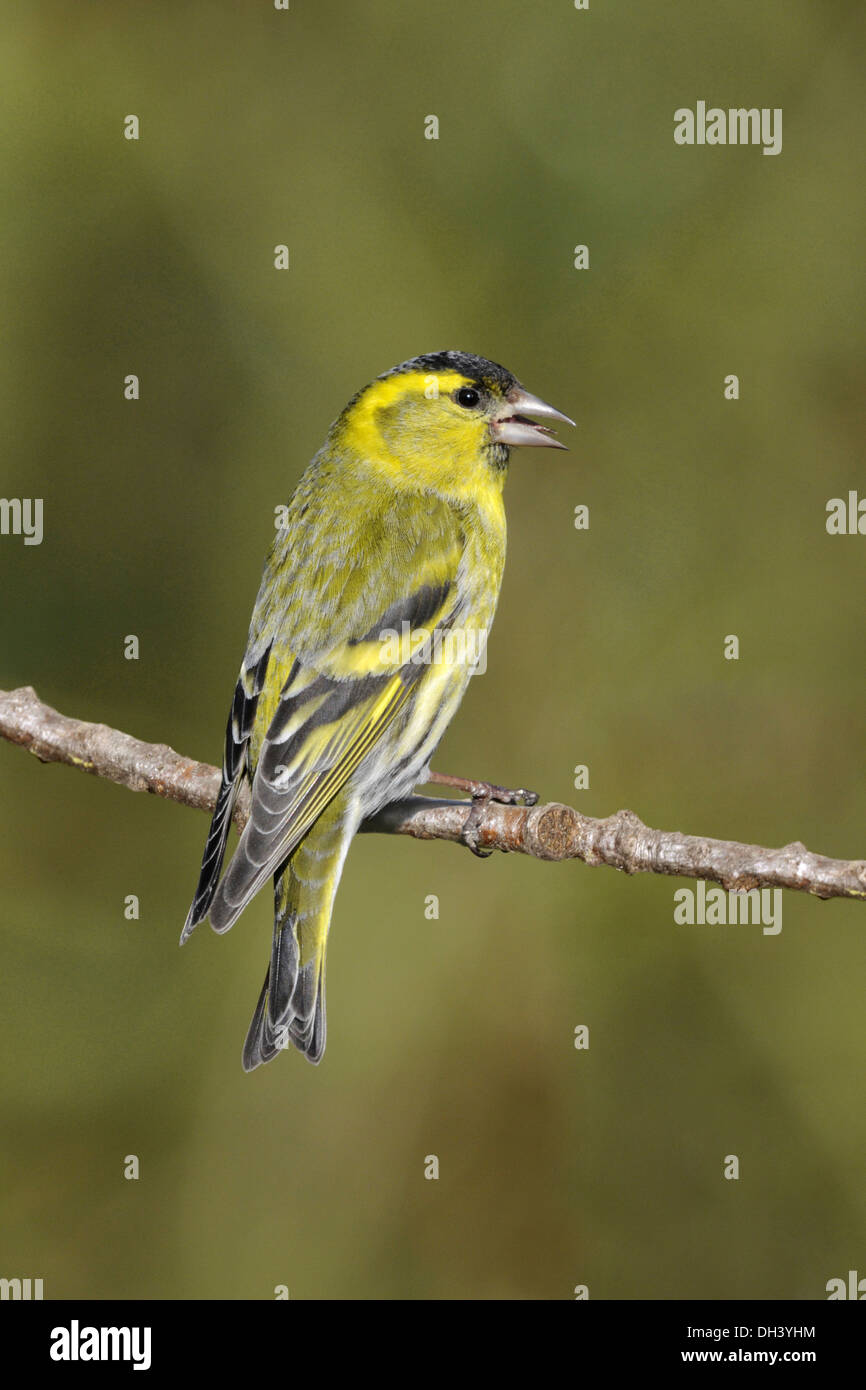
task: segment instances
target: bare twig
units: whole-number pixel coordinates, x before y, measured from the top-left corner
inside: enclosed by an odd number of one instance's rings
[[[776,849],[649,829],[633,812],[623,809],[604,819],[592,818],[558,802],[528,807],[489,803],[483,808],[479,837],[480,847],[519,852],[544,860],[578,859],[591,866],[606,865],[627,873],[646,872],[712,881],[731,891],[774,886],[809,893],[822,898],[840,897],[866,899],[866,862],[836,860],[812,853],[798,842]],[[213,809],[221,777],[217,768],[180,756],[165,744],[148,744],[112,728],[66,717],[40,701],[33,688],[24,687],[11,692],[0,692],[0,736],[27,749],[43,762],[61,762],[135,790],[144,791],[203,810]],[[460,842],[471,803],[417,796],[388,806],[362,825],[363,831]],[[241,796],[235,817],[239,829],[246,821],[249,799]]]

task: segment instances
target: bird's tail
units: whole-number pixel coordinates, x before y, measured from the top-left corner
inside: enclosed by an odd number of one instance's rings
[[[270,1060],[291,1041],[313,1064],[322,1060],[326,1039],[325,982],[326,944],[334,900],[348,846],[358,823],[345,806],[330,804],[274,878],[275,894],[275,924],[271,958],[243,1051],[243,1067],[247,1072]]]

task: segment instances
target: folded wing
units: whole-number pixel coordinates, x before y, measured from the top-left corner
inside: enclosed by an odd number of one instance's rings
[[[217,932],[227,931],[266,881],[293,852],[315,821],[404,708],[425,669],[418,648],[452,620],[454,604],[452,583],[425,584],[391,604],[367,630],[318,652],[314,666],[295,657],[283,683],[258,756],[252,791],[250,818],[230,864],[210,902],[210,922]]]

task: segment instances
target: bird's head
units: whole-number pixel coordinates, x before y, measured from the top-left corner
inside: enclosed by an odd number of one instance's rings
[[[451,496],[469,495],[475,487],[488,487],[496,474],[500,485],[512,447],[530,445],[565,448],[548,427],[532,419],[557,420],[571,425],[575,422],[526,390],[509,371],[492,361],[461,351],[449,350],[412,358],[376,379],[350,402],[335,426],[344,445],[387,475],[392,485],[418,487]]]

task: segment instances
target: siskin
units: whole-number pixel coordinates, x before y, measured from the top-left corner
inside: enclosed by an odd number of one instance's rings
[[[347,849],[362,820],[430,779],[466,787],[475,795],[510,801],[527,794],[430,774],[429,762],[466,689],[493,619],[503,572],[507,534],[502,496],[511,446],[565,447],[531,416],[574,422],[524,389],[510,372],[489,360],[459,351],[443,351],[408,360],[372,382],[348,403],[300,481],[266,561],[227,726],[221,786],[206,844],[198,886],[181,937],[181,944],[207,916],[217,934],[228,931],[268,878],[274,878],[275,918],[271,960],[242,1054],[246,1071],[272,1059],[290,1040],[312,1063],[321,1061],[326,1042],[325,955],[333,903]],[[243,777],[251,782],[251,815],[225,872],[220,876],[236,795]]]

